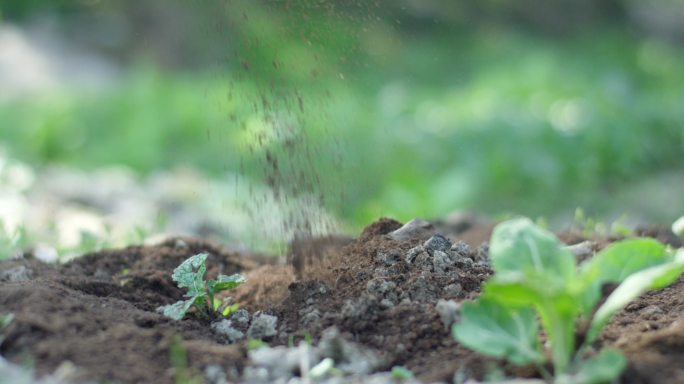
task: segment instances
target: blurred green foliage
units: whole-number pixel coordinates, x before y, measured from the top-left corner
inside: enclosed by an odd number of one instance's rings
[[[270,150],[287,154],[279,144],[253,144],[264,118],[286,110],[295,124],[303,125],[309,146],[321,160],[305,172],[313,172],[325,190],[342,190],[345,198],[330,203],[337,214],[358,226],[385,214],[405,219],[415,216],[442,216],[454,209],[469,208],[489,213],[516,212],[534,216],[582,206],[600,212],[614,191],[649,174],[681,168],[684,149],[684,55],[679,47],[661,40],[625,33],[626,29],[608,22],[563,36],[544,35],[514,23],[525,16],[493,1],[463,12],[452,7],[439,18],[404,17],[401,8],[364,5],[341,13],[332,11],[329,4],[316,8],[308,2],[291,2],[286,13],[269,2],[238,2],[245,12],[205,12],[216,24],[217,33],[199,33],[211,41],[225,41],[227,56],[201,71],[166,70],[150,64],[138,64],[114,88],[104,93],[66,93],[0,104],[0,125],[5,127],[2,137],[14,156],[39,164],[62,162],[83,168],[121,162],[141,172],[188,164],[221,178],[227,172],[241,172],[255,179],[262,178],[263,155]],[[614,8],[620,13],[621,2],[604,1],[594,17]],[[469,24],[466,16],[485,12],[481,22]],[[338,151],[339,160],[323,160]],[[293,163],[308,161],[300,155]]]

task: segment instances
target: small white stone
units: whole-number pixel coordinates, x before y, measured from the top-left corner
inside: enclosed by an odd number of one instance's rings
[[[390,233],[389,235],[392,239],[397,240],[406,240],[417,237],[428,237],[433,234],[434,234],[435,230],[433,226],[430,222],[420,219],[413,219],[404,225],[400,228]]]
[[[672,224],[672,231],[677,235],[681,237],[684,237],[684,216],[683,216],[678,219]]]
[[[439,314],[443,324],[447,330],[458,320],[460,313],[460,304],[454,301],[450,300],[439,300],[436,306],[436,310]]]

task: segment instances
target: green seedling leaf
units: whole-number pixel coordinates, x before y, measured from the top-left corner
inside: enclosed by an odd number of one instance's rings
[[[627,365],[626,359],[619,350],[607,348],[600,351],[598,355],[589,358],[581,361],[574,375],[564,375],[557,378],[553,384],[597,384],[610,383],[619,377],[621,373]]]
[[[4,315],[0,316],[0,331],[4,330],[5,328],[9,326],[14,319],[15,315],[13,313],[9,313]],[[2,335],[0,335],[0,346],[2,346],[5,337]]]
[[[563,247],[559,240],[550,232],[535,226],[533,222],[526,218],[518,218],[499,224],[493,231],[490,244],[490,255],[494,269],[497,274],[504,275],[510,273],[523,274],[526,278],[535,276],[546,280],[547,290],[556,287],[563,287],[575,277],[576,261],[573,255]]]
[[[239,308],[239,304],[234,304],[225,306],[221,312],[223,316],[228,316],[236,312]]]
[[[391,376],[396,379],[403,380],[409,380],[414,378],[414,376],[412,372],[406,368],[402,366],[394,366],[391,371]]]
[[[679,250],[674,260],[668,263],[655,266],[642,270],[627,277],[610,295],[602,306],[597,311],[591,323],[587,339],[589,343],[594,340],[613,314],[622,308],[632,300],[649,290],[658,289],[668,286],[676,280],[684,271],[684,250]]]
[[[499,279],[495,277],[485,284],[484,288],[485,296],[494,299],[510,311],[516,308],[534,308],[537,312],[547,333],[550,342],[554,365],[559,372],[565,372],[570,362],[575,344],[574,329],[578,309],[576,298],[567,292],[547,290],[542,285],[532,279],[521,279],[517,280],[505,279]]]
[[[212,307],[212,309],[217,312],[223,303],[220,299],[216,298],[213,298]]]
[[[166,316],[171,318],[175,320],[181,320],[185,316],[187,312],[194,303],[196,299],[190,299],[186,300],[179,301],[173,304],[167,305],[163,307],[163,314]]]
[[[583,313],[590,314],[601,297],[601,286],[606,283],[620,283],[629,276],[644,269],[669,261],[671,257],[663,244],[654,239],[648,238],[634,238],[615,242],[581,265],[580,279],[584,287],[583,291],[582,304]]]
[[[204,295],[206,291],[204,279],[204,275],[206,271],[206,267],[205,263],[208,256],[208,253],[200,253],[189,258],[182,263],[173,271],[172,278],[177,284],[179,288],[187,288],[188,292],[184,295],[187,297],[192,297]]]
[[[536,362],[542,362],[544,358],[540,351],[538,336],[538,324],[533,310],[529,308],[510,309],[497,301],[483,297],[476,301],[463,304],[461,311],[461,321],[453,326],[452,330],[455,338],[462,344],[481,353],[495,357],[506,358],[515,364],[521,365]]]
[[[219,275],[216,280],[209,280],[208,285],[209,290],[213,293],[219,292],[225,290],[230,290],[235,288],[247,281],[246,280],[245,277],[239,274],[234,274],[230,276],[223,275]]]
[[[191,306],[195,306],[200,314],[204,316],[211,316],[211,312],[220,312],[226,315],[237,309],[236,305],[223,307],[222,302],[214,296],[215,292],[232,289],[247,281],[244,277],[238,274],[235,274],[231,276],[221,275],[215,280],[212,279],[205,283],[204,276],[206,272],[206,267],[205,263],[208,256],[208,253],[200,253],[189,258],[182,263],[173,271],[172,278],[177,284],[179,288],[186,288],[188,291],[183,295],[189,299],[163,307],[163,313],[172,319],[179,320],[183,318]]]
[[[10,313],[0,316],[0,330],[4,329],[5,328],[11,324],[14,319],[15,315],[13,313]]]

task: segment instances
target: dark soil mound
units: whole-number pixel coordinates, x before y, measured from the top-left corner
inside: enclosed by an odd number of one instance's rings
[[[78,379],[91,379],[121,382],[174,382],[175,376],[169,358],[170,344],[174,335],[180,335],[184,340],[193,368],[211,363],[222,364],[228,363],[240,368],[244,359],[244,351],[238,346],[220,344],[220,340],[207,325],[195,320],[173,321],[156,312],[157,307],[174,302],[181,298],[182,292],[176,288],[169,273],[187,257],[200,252],[210,252],[209,273],[233,273],[254,267],[252,263],[209,243],[187,239],[179,239],[153,247],[131,247],[116,251],[105,251],[91,254],[64,265],[48,265],[32,260],[11,261],[0,264],[0,306],[2,313],[12,312],[16,317],[4,333],[6,337],[1,349],[2,355],[14,362],[32,362],[40,374],[52,372],[64,361],[70,361],[80,368]]]
[[[157,307],[180,300],[183,292],[174,286],[170,276],[173,269],[186,258],[200,252],[210,252],[208,275],[243,273],[250,279],[235,296],[249,312],[262,311],[278,317],[277,333],[265,339],[270,345],[286,345],[312,336],[315,341],[331,326],[335,326],[344,338],[377,352],[383,362],[375,369],[386,370],[397,364],[409,367],[422,382],[451,381],[457,370],[464,377],[482,377],[491,362],[461,347],[451,337],[448,326],[454,319],[454,303],[477,297],[482,282],[490,276],[486,244],[479,247],[471,242],[492,228],[475,227],[463,233],[416,237],[406,240],[394,240],[387,234],[402,226],[397,222],[385,218],[367,227],[357,240],[330,237],[297,243],[290,256],[293,267],[259,263],[255,257],[233,253],[201,240],[177,239],[152,247],[133,247],[90,254],[65,265],[47,265],[31,259],[0,262],[0,313],[15,313],[15,320],[4,330],[0,353],[14,363],[32,362],[39,374],[53,373],[65,360],[76,365],[75,381],[91,380],[130,383],[149,382],[174,383],[184,368],[170,358],[176,339],[188,355],[187,367],[192,374],[199,375],[211,364],[219,365],[230,380],[239,381],[248,361],[246,343],[230,344],[225,336],[213,332],[208,321],[191,318],[176,322],[157,313]],[[619,313],[604,333],[601,342],[623,349],[631,361],[623,382],[630,383],[684,382],[684,369],[681,363],[684,353],[684,280],[668,288],[647,294]],[[649,229],[644,234],[676,242],[661,230]],[[524,377],[532,372],[518,369],[515,373]],[[604,239],[597,242],[599,248],[610,242]],[[457,239],[469,239],[471,246]]]

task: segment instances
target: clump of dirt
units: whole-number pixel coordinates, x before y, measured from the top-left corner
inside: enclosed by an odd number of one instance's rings
[[[450,335],[450,325],[457,320],[460,302],[477,297],[481,285],[491,274],[487,244],[467,244],[492,230],[489,223],[453,233],[418,232],[407,240],[395,240],[391,234],[403,226],[395,220],[382,219],[368,226],[357,239],[336,238],[299,239],[292,245],[288,265],[278,265],[253,255],[233,253],[206,241],[176,238],[156,246],[133,247],[90,254],[64,265],[50,265],[29,259],[0,262],[0,314],[14,312],[15,320],[2,332],[1,355],[14,363],[31,361],[39,374],[52,373],[67,360],[78,369],[68,378],[76,382],[91,380],[128,383],[145,382],[175,383],[185,369],[211,383],[210,376],[238,382],[265,376],[258,364],[271,364],[274,353],[291,354],[297,351],[284,347],[312,337],[320,353],[325,353],[345,339],[364,351],[361,356],[374,356],[371,372],[385,371],[398,364],[408,367],[422,382],[451,382],[455,378],[482,378],[490,365],[502,363],[484,358],[458,345]],[[667,288],[646,294],[619,313],[604,332],[599,344],[617,346],[629,357],[629,365],[623,383],[683,382],[684,370],[679,363],[684,355],[683,322],[684,304],[684,279]],[[233,294],[244,310],[219,324],[192,317],[177,322],[163,316],[156,309],[180,299],[183,293],[171,282],[171,271],[186,258],[200,252],[209,252],[208,275],[242,273],[250,279]],[[283,346],[263,353],[247,352],[247,337],[259,337],[273,346]],[[653,228],[644,233],[676,245],[677,240],[663,230]],[[590,239],[593,252],[609,244],[607,239],[567,238],[572,244]],[[181,364],[171,358],[175,347],[186,351],[188,361]],[[503,366],[509,373],[528,378],[534,371]]]
[[[481,284],[491,273],[486,256],[462,242],[453,243],[441,235],[400,241],[392,239],[388,234],[403,225],[391,219],[381,219],[366,228],[357,240],[329,255],[325,263],[306,269],[305,278],[288,285],[289,297],[274,309],[284,323],[283,337],[293,335],[300,337],[309,334],[317,338],[326,329],[335,326],[353,340],[380,352],[385,362],[384,369],[397,365],[404,365],[426,381],[449,380],[456,370],[467,366],[472,370],[481,370],[481,365],[473,363],[484,361],[459,346],[450,336],[450,325],[443,322],[436,305],[442,300],[459,301],[477,296]]]

